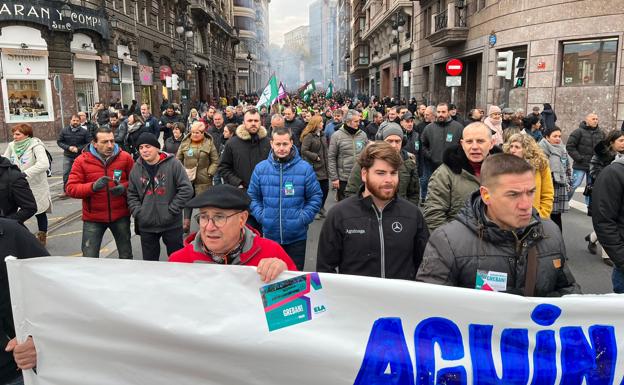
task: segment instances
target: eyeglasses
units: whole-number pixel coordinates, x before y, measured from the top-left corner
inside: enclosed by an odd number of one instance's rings
[[[198,224],[205,226],[212,220],[214,227],[220,228],[226,225],[228,218],[241,213],[243,211],[239,211],[229,215],[218,214],[211,217],[208,214],[202,213],[195,215],[195,218]]]

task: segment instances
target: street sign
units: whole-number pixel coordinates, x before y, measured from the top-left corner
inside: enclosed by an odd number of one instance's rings
[[[57,93],[61,93],[63,89],[63,85],[60,76],[57,74],[56,74],[53,79],[53,81],[54,87],[57,92]]]
[[[447,76],[446,79],[446,86],[449,87],[460,87],[461,85],[461,76]]]
[[[457,59],[450,59],[446,64],[446,71],[448,75],[453,76],[457,76],[461,74],[463,70],[463,65],[461,61]]]

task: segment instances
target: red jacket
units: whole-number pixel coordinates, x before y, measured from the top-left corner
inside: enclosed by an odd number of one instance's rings
[[[246,227],[247,235],[252,237],[251,245],[245,245],[240,257],[241,262],[240,265],[251,266],[257,266],[262,259],[269,258],[279,258],[285,262],[289,271],[298,271],[296,265],[279,244],[271,240],[261,237],[256,230]],[[169,262],[174,262],[191,263],[195,262],[214,263],[212,259],[203,252],[199,252],[194,249],[194,241],[198,233],[194,233],[185,239],[186,246],[182,249],[175,252],[169,257]]]
[[[134,163],[131,155],[124,151],[120,150],[107,161],[106,165],[101,159],[90,152],[91,145],[75,159],[66,187],[66,191],[69,196],[83,200],[83,210],[82,217],[83,221],[110,223],[116,221],[121,218],[130,216],[125,193],[120,196],[113,196],[108,190],[116,185],[113,180],[115,170],[121,170],[120,183],[127,189],[129,175]],[[94,193],[92,187],[95,181],[104,175],[109,176],[111,180],[107,188]]]

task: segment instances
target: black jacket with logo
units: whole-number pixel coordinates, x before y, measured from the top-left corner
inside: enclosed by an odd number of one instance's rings
[[[319,241],[316,272],[324,272],[409,280],[414,280],[428,240],[429,233],[422,214],[417,206],[402,198],[396,197],[386,205],[381,213],[375,206],[371,197],[363,198],[361,193],[357,196],[352,196],[338,203],[330,210],[322,228]]]

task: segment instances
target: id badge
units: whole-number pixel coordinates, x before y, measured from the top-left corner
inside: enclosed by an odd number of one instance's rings
[[[447,133],[446,138],[446,142],[450,142],[449,143],[453,141],[453,134],[451,133]]]
[[[122,174],[122,170],[115,169],[113,174],[113,178],[116,183],[119,183],[121,179]]]
[[[295,194],[294,187],[292,182],[285,182],[284,187],[284,194],[287,196],[292,196]]]
[[[187,151],[187,156],[192,157],[194,153],[192,148],[189,148],[188,153]]]
[[[416,151],[418,151],[420,146],[420,144],[418,140],[417,139],[414,143],[414,147]]]
[[[507,273],[497,272],[495,271],[477,270],[475,289],[488,291],[503,292],[507,291]]]

